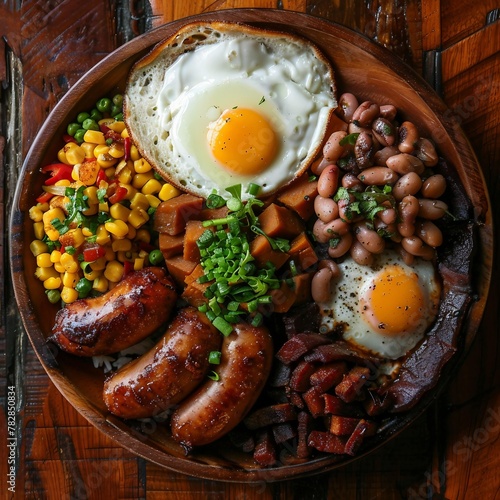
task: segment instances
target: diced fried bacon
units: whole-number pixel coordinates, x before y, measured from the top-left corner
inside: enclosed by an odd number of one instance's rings
[[[288,388],[287,395],[288,393],[288,399],[293,406],[300,409],[305,409],[305,403],[302,397],[301,393],[292,390]]]
[[[330,344],[331,340],[324,335],[312,333],[301,333],[294,336],[283,344],[276,356],[283,364],[289,364],[298,360],[306,353],[318,346],[326,344]]]
[[[273,426],[272,429],[274,440],[277,444],[280,444],[290,440],[296,437],[297,433],[296,427],[291,425],[290,423],[284,423],[278,424]]]
[[[344,375],[343,379],[335,388],[335,394],[347,403],[357,400],[361,390],[369,378],[370,374],[370,370],[365,367],[356,366]]]
[[[343,376],[348,370],[346,362],[335,362],[324,365],[318,368],[310,377],[310,385],[319,387],[324,392],[325,392],[342,381]]]
[[[314,418],[320,417],[325,415],[325,403],[322,391],[317,387],[312,387],[302,395],[303,399],[305,402],[309,411]]]
[[[354,404],[347,403],[345,402],[337,396],[328,393],[324,393],[322,397],[324,401],[324,411],[326,415],[339,415],[344,416],[357,417],[361,418],[363,414],[360,408]]]
[[[289,383],[292,370],[290,366],[278,361],[274,361],[273,370],[267,383],[272,387],[285,387]]]
[[[375,416],[380,414],[387,410],[392,404],[392,399],[389,394],[385,393],[382,395],[380,395],[374,391],[368,390],[368,398],[364,402],[364,408],[368,416]]]
[[[363,442],[366,437],[374,435],[376,431],[376,423],[362,419],[358,423],[346,443],[344,452],[352,456],[356,455],[356,454]]]
[[[266,429],[259,433],[256,444],[253,456],[254,460],[261,466],[269,466],[273,465],[276,461],[276,452],[275,445],[273,442],[270,431]]]
[[[339,436],[350,436],[353,432],[356,427],[361,420],[361,419],[336,415],[332,415],[330,421],[330,425],[329,429],[332,434]]]
[[[350,346],[347,342],[339,340],[332,343],[331,341],[323,345],[314,348],[311,353],[309,353],[303,358],[307,361],[323,363],[325,364],[341,360],[355,362],[364,365],[368,364],[377,366],[381,361],[377,358],[363,353]]]
[[[252,413],[244,419],[244,424],[248,429],[253,430],[269,426],[275,424],[296,420],[297,416],[296,410],[294,408],[290,403],[285,403],[265,407],[257,410]]]
[[[310,386],[310,379],[311,375],[315,372],[316,366],[312,363],[301,361],[295,368],[292,373],[289,384],[291,389],[300,392],[305,392]]]
[[[296,454],[298,458],[306,458],[310,456],[311,450],[308,444],[308,438],[309,434],[312,429],[313,425],[313,419],[309,413],[303,411],[298,413],[297,440],[297,447]]]
[[[328,432],[318,431],[313,430],[309,435],[308,442],[309,446],[319,451],[328,453],[337,454],[344,454],[345,452],[346,439],[342,437],[336,436]]]

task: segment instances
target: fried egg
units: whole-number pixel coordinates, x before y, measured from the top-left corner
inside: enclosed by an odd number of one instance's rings
[[[343,338],[360,349],[387,359],[396,360],[409,352],[424,338],[425,334],[435,319],[438,311],[441,289],[434,267],[431,262],[416,259],[414,265],[408,266],[395,251],[388,251],[375,256],[374,264],[370,267],[357,264],[350,257],[339,263],[340,276],[333,285],[333,292],[330,302],[320,305],[322,316],[322,330],[342,332]]]
[[[237,184],[247,185],[252,182],[261,186],[261,195],[268,195],[304,172],[320,150],[330,117],[336,106],[333,72],[329,64],[311,43],[293,36],[230,23],[212,23],[208,25],[189,25],[156,49],[131,71],[125,94],[125,118],[130,135],[142,153],[162,176],[180,188],[205,198],[214,191],[222,195],[227,187]]]

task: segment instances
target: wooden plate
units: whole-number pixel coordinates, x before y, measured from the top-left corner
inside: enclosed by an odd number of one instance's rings
[[[351,92],[359,97],[382,103],[391,102],[422,131],[422,135],[433,138],[446,161],[455,166],[465,190],[473,205],[476,221],[480,223],[479,236],[479,249],[475,266],[477,297],[463,326],[462,338],[465,352],[474,336],[483,312],[491,276],[492,258],[492,228],[488,197],[480,168],[465,136],[452,120],[443,103],[419,76],[389,52],[350,30],[304,14],[266,9],[236,9],[199,15],[169,23],[129,42],[104,59],[83,77],[66,95],[56,107],[41,129],[26,159],[16,195],[10,234],[12,254],[11,268],[17,301],[25,327],[36,353],[51,379],[68,401],[97,428],[132,452],[169,469],[199,477],[227,481],[247,482],[283,480],[325,471],[346,464],[344,457],[329,456],[294,465],[279,465],[266,469],[257,468],[251,457],[219,442],[187,458],[178,445],[173,442],[164,426],[154,421],[142,423],[135,427],[108,414],[102,400],[103,371],[93,368],[90,361],[69,356],[48,345],[45,340],[52,328],[56,308],[48,305],[41,283],[34,277],[35,261],[29,249],[33,237],[32,224],[27,213],[42,185],[39,168],[55,158],[66,126],[80,110],[89,108],[102,96],[122,88],[131,65],[156,43],[171,35],[187,22],[217,20],[250,23],[261,27],[297,33],[315,42],[331,60],[335,68],[338,90]],[[384,443],[417,418],[446,382],[452,372],[448,368],[436,388],[414,410],[397,418],[365,454]],[[452,364],[456,365],[461,357],[455,356]]]

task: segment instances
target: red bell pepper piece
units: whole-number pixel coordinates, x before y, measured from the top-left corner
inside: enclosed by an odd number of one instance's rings
[[[45,180],[45,185],[52,185],[56,184],[59,180],[66,180],[73,181],[72,174],[73,167],[62,163],[55,163],[44,166],[41,170],[42,173],[50,173],[51,177]]]
[[[127,136],[124,140],[124,160],[127,161],[130,159],[130,155],[132,143],[131,139],[128,137]]]
[[[64,142],[67,143],[71,142],[76,143],[77,143],[76,139],[68,134],[64,134],[63,137]]]
[[[54,195],[52,193],[46,192],[44,192],[36,198],[37,203],[45,203],[49,201]]]
[[[121,186],[116,186],[116,187],[113,193],[108,198],[109,202],[112,204],[118,203],[123,200],[126,196],[128,192],[127,189]]]
[[[128,261],[125,261],[124,264],[124,276],[126,276],[134,271],[134,267],[132,262]]]
[[[102,246],[97,244],[95,245],[90,247],[84,248],[83,253],[83,257],[85,262],[93,262],[100,258],[105,256],[106,252],[106,249]]]
[[[100,169],[97,176],[96,181],[96,185],[99,187],[101,181],[109,182],[109,179],[103,169]]]

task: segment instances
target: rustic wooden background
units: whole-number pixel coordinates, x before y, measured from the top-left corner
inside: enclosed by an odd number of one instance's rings
[[[33,499],[58,498],[125,498],[296,499],[499,498],[500,492],[500,365],[498,264],[494,270],[494,284],[477,339],[447,392],[409,429],[379,451],[340,470],[312,478],[273,484],[239,485],[200,480],[173,473],[132,455],[98,432],[65,401],[45,375],[23,331],[14,302],[8,270],[9,249],[5,237],[0,242],[1,265],[0,404],[6,409],[8,386],[16,387],[16,469],[15,496],[7,491],[8,460],[6,411],[0,411],[0,491],[9,497]],[[165,22],[200,12],[230,8],[257,7],[297,10],[343,24],[383,44],[425,77],[443,97],[455,124],[464,128],[480,161],[492,200],[494,218],[498,220],[500,189],[500,8],[494,1],[472,2],[465,0],[245,0],[110,0],[106,3],[99,0],[4,0],[0,6],[0,227],[5,235],[14,190],[22,161],[38,129],[56,103],[84,72],[127,40]]]

